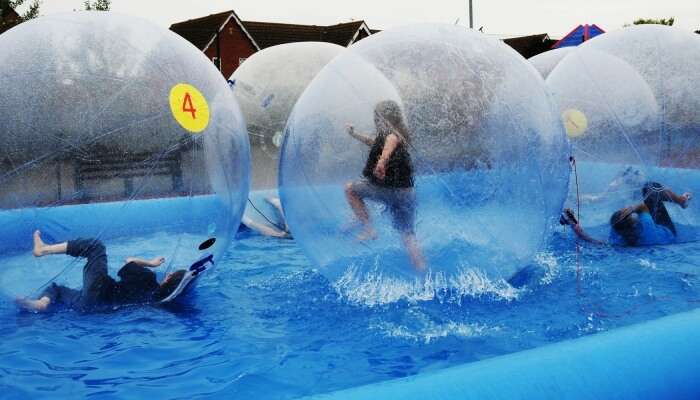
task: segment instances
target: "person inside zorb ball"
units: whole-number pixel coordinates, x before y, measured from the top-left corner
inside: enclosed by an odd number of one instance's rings
[[[368,158],[362,173],[364,179],[346,184],[346,193],[350,206],[362,226],[362,231],[358,236],[358,240],[367,240],[376,238],[376,233],[370,222],[365,199],[381,202],[389,210],[394,228],[400,232],[403,243],[415,268],[423,270],[426,266],[415,236],[414,228],[415,222],[415,198],[413,168],[408,148],[410,141],[410,134],[405,124],[403,115],[398,104],[390,99],[377,104],[374,111],[376,134],[373,138],[356,132],[352,125],[348,125],[348,134],[370,147]]]
[[[87,311],[137,303],[172,302],[204,272],[219,262],[238,227],[248,189],[249,147],[240,112],[224,78],[204,55],[178,35],[139,19],[107,13],[73,13],[40,18],[19,25],[0,36],[0,110],[8,110],[0,122],[0,276],[0,289],[3,295],[30,299],[19,304],[38,311],[65,308]]]
[[[571,52],[549,75],[547,82],[557,101],[575,159],[578,185],[569,198],[569,209],[562,217],[562,223],[570,225],[579,237],[593,242],[624,246],[649,246],[700,240],[699,207],[691,198],[699,190],[698,181],[700,137],[700,98],[696,95],[700,74],[695,66],[700,60],[700,41],[696,35],[678,28],[651,25],[631,27],[596,37]]]
[[[568,182],[568,143],[541,76],[520,56],[501,42],[456,26],[418,25],[385,31],[358,42],[330,62],[311,83],[296,104],[288,122],[280,160],[280,195],[290,228],[321,274],[331,281],[345,282],[389,280],[414,282],[418,276],[431,277],[447,285],[458,285],[465,275],[478,271],[490,279],[507,279],[540,249],[560,213]]]

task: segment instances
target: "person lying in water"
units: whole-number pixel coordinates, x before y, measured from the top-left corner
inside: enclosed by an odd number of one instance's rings
[[[567,208],[561,216],[560,223],[564,225],[569,225],[577,236],[583,240],[598,244],[607,244],[619,246],[642,246],[657,245],[673,243],[676,239],[676,228],[663,202],[672,202],[686,209],[691,198],[691,193],[687,192],[679,196],[671,190],[656,182],[649,182],[642,187],[643,202],[616,211],[610,218],[611,231],[608,241],[594,238],[587,234],[579,224],[572,210]]]
[[[98,239],[79,239],[57,244],[47,244],[43,242],[40,231],[35,231],[33,237],[33,256],[38,257],[59,254],[65,254],[75,257],[86,258],[87,262],[83,268],[83,285],[81,289],[73,289],[53,283],[39,295],[37,299],[18,299],[17,304],[26,310],[40,312],[63,308],[85,311],[108,308],[119,305],[152,303],[166,298],[175,290],[185,275],[186,270],[179,270],[167,275],[163,281],[158,283],[154,272],[149,269],[162,265],[165,260],[162,256],[149,260],[127,257],[126,264],[118,271],[119,281],[115,281],[108,273],[106,248]]]

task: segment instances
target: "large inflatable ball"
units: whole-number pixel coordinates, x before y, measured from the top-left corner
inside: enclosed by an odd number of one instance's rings
[[[545,80],[563,58],[576,48],[574,47],[562,47],[556,49],[550,50],[532,57],[527,60],[538,70],[538,71]]]
[[[457,26],[417,25],[383,32],[358,42],[328,64],[312,82],[297,103],[288,122],[280,166],[280,195],[291,229],[320,272],[330,279],[344,282],[390,280],[405,282],[427,275],[449,285],[460,285],[460,280],[477,271],[495,279],[506,278],[524,264],[542,245],[554,216],[558,216],[568,185],[568,146],[562,126],[540,76],[522,57],[499,41]]]
[[[0,251],[0,287],[14,295],[30,296],[52,277],[70,286],[81,287],[82,260],[64,256],[32,258],[32,234],[37,229],[48,244],[80,238],[96,238],[106,245],[110,268],[119,269],[128,255],[143,258],[165,257],[165,263],[158,271],[188,268],[209,254],[216,265],[238,227],[248,189],[249,149],[243,118],[223,76],[199,50],[175,34],[139,19],[105,13],[75,13],[41,18],[21,24],[0,36],[0,111]]]
[[[252,163],[252,174],[251,187],[255,192],[251,194],[251,204],[246,208],[245,217],[258,224],[269,224],[273,222],[279,226],[283,225],[276,210],[272,210],[270,198],[277,199],[277,176],[280,148],[286,123],[292,108],[303,91],[320,70],[345,48],[334,44],[321,42],[300,42],[273,46],[260,51],[249,58],[234,72],[229,81],[232,86],[234,94],[240,105],[250,136]]]
[[[578,197],[573,189],[569,203],[580,207],[582,225],[592,227],[608,227],[614,212],[624,207],[653,199],[655,192],[644,189],[647,183],[657,183],[679,195],[685,192],[699,193],[700,143],[700,72],[695,66],[700,62],[700,36],[672,27],[646,25],[628,28],[600,36],[584,44],[565,58],[550,75],[546,82],[555,96],[577,161]],[[686,210],[670,201],[664,205],[675,226],[678,240],[695,240],[698,236],[693,229],[686,229],[700,224],[700,208],[692,200]]]

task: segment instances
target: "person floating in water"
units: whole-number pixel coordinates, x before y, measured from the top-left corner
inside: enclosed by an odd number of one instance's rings
[[[149,260],[129,257],[118,273],[121,281],[115,281],[108,273],[106,248],[98,239],[81,239],[55,244],[47,244],[43,242],[40,231],[35,231],[33,237],[33,256],[38,257],[57,254],[65,254],[75,257],[86,258],[87,262],[83,268],[83,285],[81,289],[73,289],[53,283],[39,295],[37,299],[18,299],[17,304],[26,310],[40,312],[61,308],[75,309],[81,311],[97,310],[118,305],[151,303],[165,299],[176,290],[186,271],[180,270],[168,274],[162,282],[158,283],[154,272],[149,269],[160,266],[165,260],[162,256]]]
[[[619,210],[612,214],[610,221],[611,230],[609,239],[607,241],[594,238],[587,234],[579,224],[572,210],[567,208],[562,215],[560,221],[564,225],[569,225],[578,237],[589,242],[599,244],[607,244],[619,246],[642,246],[657,245],[673,243],[676,239],[676,228],[663,202],[673,202],[686,209],[691,198],[691,193],[687,192],[679,196],[670,189],[656,182],[649,182],[642,187],[643,202]]]
[[[355,215],[362,226],[362,231],[358,237],[361,241],[376,238],[376,233],[370,223],[368,211],[364,200],[368,199],[385,204],[390,212],[394,228],[401,233],[402,241],[415,268],[422,271],[427,267],[414,232],[416,200],[414,185],[413,168],[408,148],[411,139],[399,106],[395,101],[387,100],[377,104],[374,111],[374,119],[377,137],[373,138],[356,132],[352,125],[348,125],[348,134],[371,148],[363,172],[364,179],[348,183],[345,188],[346,197]]]

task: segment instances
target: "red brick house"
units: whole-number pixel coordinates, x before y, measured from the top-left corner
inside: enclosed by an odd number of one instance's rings
[[[223,74],[227,79],[243,61],[259,50],[276,45],[293,42],[314,41],[321,41],[333,43],[346,47],[379,31],[370,29],[364,21],[357,21],[327,26],[306,25],[248,21],[242,21],[233,10],[173,24],[170,29],[192,43],[201,50],[219,67]],[[504,39],[504,42],[513,48],[524,57],[528,58],[548,50],[556,41],[549,38],[547,33]]]
[[[310,41],[320,41],[333,43],[343,46],[348,46],[368,36],[373,33],[363,21],[357,21],[328,26],[305,25],[248,21],[242,21],[233,10],[173,24],[170,29],[189,41],[205,53],[220,69],[227,79],[242,62],[256,52],[265,48],[284,43]]]
[[[8,8],[0,9],[0,34],[22,22],[20,15],[13,9],[10,7],[6,7]]]

